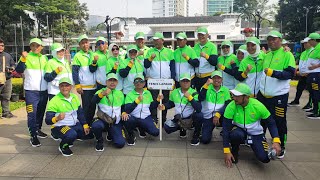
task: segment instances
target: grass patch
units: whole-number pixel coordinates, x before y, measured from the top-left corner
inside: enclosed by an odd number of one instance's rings
[[[25,101],[18,101],[16,102],[10,102],[10,111],[12,111],[20,108],[25,106]],[[2,107],[0,107],[0,112],[2,112]]]

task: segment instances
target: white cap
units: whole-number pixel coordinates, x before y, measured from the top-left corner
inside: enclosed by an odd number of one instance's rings
[[[311,38],[307,37],[305,39],[301,41],[301,43],[305,43],[309,41],[310,39]]]

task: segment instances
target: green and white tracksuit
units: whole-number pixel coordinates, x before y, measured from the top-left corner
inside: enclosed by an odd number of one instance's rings
[[[54,58],[50,60],[49,60],[45,67],[45,73],[46,71],[45,78],[48,82],[48,94],[55,95],[59,93],[60,92],[59,87],[59,81],[61,78],[68,77],[72,82],[72,73],[71,68],[69,62],[64,59],[62,60],[57,59],[59,58]],[[62,67],[62,71],[60,71],[59,72],[58,67]]]
[[[131,63],[130,60],[132,59],[128,58],[124,60],[123,60],[119,67],[120,70],[119,71],[120,76],[124,79],[123,88],[123,93],[126,94],[127,94],[134,89],[134,84],[133,84],[135,76],[139,75],[143,75],[144,69],[143,65],[142,64],[143,60],[140,60],[136,58],[134,59],[134,63]]]
[[[195,66],[197,66],[193,63],[188,62],[198,58],[197,57],[195,52],[190,46],[186,45],[182,48],[177,48],[174,52],[175,67],[176,75],[175,80],[178,81],[180,80],[180,76],[182,73],[186,73],[190,74],[191,79],[193,79],[195,75]],[[185,53],[188,56],[185,58],[181,55]],[[199,64],[198,62],[197,65]]]
[[[106,77],[107,61],[108,53],[105,53],[99,50],[97,50],[94,54],[94,55],[98,55],[99,57],[98,61],[97,62],[96,78],[96,82],[101,85],[106,86]]]
[[[197,43],[193,48],[195,52],[197,57],[199,57],[199,63],[200,61],[199,68],[198,66],[195,70],[197,77],[202,78],[210,76],[211,74],[215,69],[215,65],[210,64],[209,60],[208,62],[210,56],[213,55],[218,55],[217,48],[217,46],[213,43],[209,41],[204,45],[203,46],[199,43]],[[208,55],[207,58],[200,56],[201,52],[203,52],[207,54]]]
[[[260,53],[256,58],[249,56],[248,56],[241,61],[239,67],[239,72],[241,73],[241,77],[239,77],[240,80],[244,80],[244,84],[245,83],[250,87],[251,91],[251,96],[255,98],[258,93],[260,88],[260,81],[264,70],[263,67],[263,59],[264,55]],[[249,64],[250,65],[252,66],[252,69],[249,71],[247,75],[244,74]]]
[[[235,54],[229,54],[224,56],[219,56],[218,60],[218,64],[220,64],[227,68],[231,69],[231,64],[229,63],[233,60],[238,67],[239,63],[237,60],[238,60]],[[222,70],[223,86],[227,87],[229,89],[234,89],[237,83],[237,80],[231,75]],[[234,48],[231,48],[230,46],[230,50]]]

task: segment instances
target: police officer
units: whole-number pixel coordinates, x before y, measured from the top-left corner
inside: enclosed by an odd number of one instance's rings
[[[23,52],[19,62],[18,63],[16,70],[19,73],[24,73],[25,77],[24,83],[26,106],[29,132],[31,137],[30,142],[33,147],[37,147],[42,146],[38,138],[46,138],[47,134],[43,133],[41,130],[45,111],[48,99],[47,84],[44,78],[45,71],[45,67],[47,63],[47,57],[41,54],[43,48],[41,39],[36,38],[32,38],[29,43],[31,51],[31,53]]]
[[[243,83],[239,83],[231,92],[234,100],[230,102],[226,108],[224,113],[223,128],[223,143],[224,157],[225,163],[227,167],[231,167],[232,163],[238,163],[238,153],[240,144],[246,143],[250,145],[256,156],[258,160],[264,163],[268,163],[270,159],[268,155],[269,150],[269,146],[266,140],[264,133],[263,128],[260,124],[260,121],[265,121],[267,125],[273,140],[272,148],[279,154],[281,150],[280,145],[280,141],[277,128],[275,122],[270,113],[264,105],[260,102],[254,98],[250,98],[251,90],[249,86]]]
[[[45,119],[47,124],[51,126],[51,133],[56,137],[62,139],[59,146],[59,150],[63,156],[69,156],[74,155],[70,147],[73,146],[73,142],[77,139],[81,139],[90,133],[90,129],[86,121],[81,105],[79,98],[76,94],[71,93],[72,86],[72,82],[67,76],[59,80],[59,86],[60,92],[49,101]]]

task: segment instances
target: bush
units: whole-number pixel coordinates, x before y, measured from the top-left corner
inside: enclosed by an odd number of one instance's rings
[[[21,95],[23,94],[23,79],[21,78],[13,78],[11,79],[12,83],[12,93],[18,94]]]

